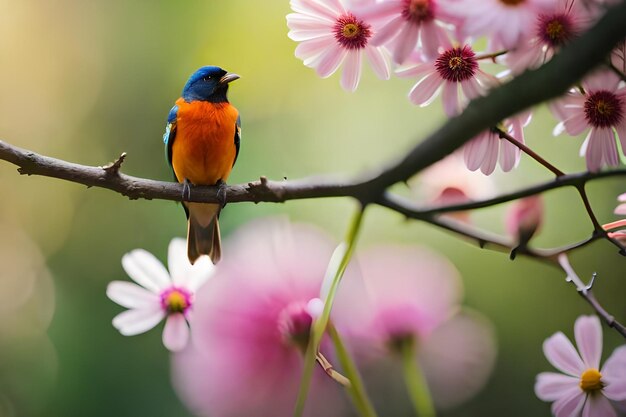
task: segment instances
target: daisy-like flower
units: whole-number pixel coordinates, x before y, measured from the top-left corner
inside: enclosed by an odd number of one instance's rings
[[[184,351],[174,356],[173,367],[174,385],[185,404],[198,415],[227,417],[258,416],[286,417],[292,415],[301,378],[304,353],[308,344],[311,325],[320,310],[320,290],[327,266],[335,245],[327,236],[313,227],[277,219],[263,219],[244,226],[232,235],[227,242],[229,257],[221,262],[210,284],[197,294],[192,332],[193,343]],[[337,417],[342,415],[341,387],[329,379],[321,368],[316,367],[304,415]],[[355,278],[349,267],[343,280],[348,282]],[[326,353],[329,346],[324,339],[320,350]]]
[[[508,52],[504,58],[504,63],[509,66],[514,74],[518,74],[527,69],[534,69],[550,60],[559,49],[586,30],[593,21],[586,8],[577,0],[559,0],[549,12],[542,13],[536,16],[535,23],[535,34],[523,42],[516,48]]]
[[[393,59],[397,63],[402,65],[412,52],[419,48],[422,55],[428,60],[436,59],[442,39],[448,39],[449,35],[445,26],[454,20],[449,14],[439,0],[389,0],[378,3],[362,12],[363,16],[371,17],[374,21],[381,21],[380,25],[374,25],[379,28],[371,40],[372,44],[386,47],[391,50]]]
[[[488,36],[492,48],[497,49],[501,48],[510,49],[516,48],[526,38],[531,36],[538,15],[549,12],[557,0],[447,0],[449,4],[449,10],[456,14],[458,18],[463,19],[460,28],[462,35],[474,37],[481,36]]]
[[[556,126],[553,132],[555,136],[565,131],[572,136],[578,135],[590,128],[589,132],[580,150],[580,155],[585,157],[588,170],[592,172],[598,172],[603,165],[617,166],[619,162],[619,156],[616,141],[616,134],[621,142],[622,150],[626,149],[626,87],[620,87],[620,78],[614,73],[607,71],[603,71],[586,78],[582,83],[584,93],[577,89],[571,91],[564,97],[551,105],[551,110],[561,122]]]
[[[464,158],[467,168],[474,172],[480,168],[481,172],[486,175],[493,173],[498,162],[503,172],[509,172],[518,165],[521,158],[521,152],[519,148],[508,141],[500,138],[498,130],[491,129],[483,132],[468,142],[464,147]],[[521,143],[525,143],[523,128],[530,122],[531,116],[530,111],[504,120],[499,128]]]
[[[301,42],[296,49],[295,54],[306,66],[316,69],[319,76],[325,78],[333,74],[343,62],[344,66],[341,78],[341,86],[348,91],[355,91],[360,81],[363,53],[367,56],[372,68],[378,77],[382,79],[389,79],[390,74],[389,65],[381,48],[372,45],[370,41],[374,34],[371,24],[356,14],[348,0],[291,0],[290,4],[295,13],[287,15],[287,23],[290,30],[288,35],[293,41]],[[373,0],[365,0],[366,4],[373,3]]]
[[[594,316],[581,316],[576,320],[574,329],[578,352],[568,338],[560,331],[544,341],[543,349],[548,361],[563,374],[548,372],[538,374],[534,393],[543,401],[553,402],[552,413],[557,417],[573,416],[606,417],[618,417],[610,401],[626,401],[626,346],[618,347],[600,369],[600,362],[602,351],[602,329],[599,319]]]
[[[424,369],[426,381],[438,407],[452,407],[471,397],[485,384],[493,366],[496,350],[492,326],[481,314],[461,309],[462,283],[455,267],[448,261],[436,253],[420,248],[404,246],[377,246],[356,255],[363,281],[347,281],[341,284],[346,298],[337,300],[333,307],[334,323],[362,363],[365,371],[371,370],[375,377],[369,382],[377,388],[371,391],[372,395],[385,397],[386,401],[403,402],[403,389],[394,386],[392,374],[389,370],[389,359],[398,362],[401,350],[410,347]]]
[[[112,281],[107,288],[107,296],[113,301],[129,310],[121,313],[113,319],[113,326],[126,336],[139,334],[154,328],[161,320],[166,319],[163,335],[163,344],[171,351],[179,351],[186,346],[189,336],[188,320],[190,320],[196,291],[207,281],[214,271],[214,266],[208,257],[202,257],[193,265],[189,264],[186,248],[186,241],[181,238],[173,238],[169,245],[168,252],[168,262],[170,273],[156,257],[142,249],[136,249],[124,255],[122,259],[122,265],[127,274],[139,285],[124,281]]]
[[[445,113],[451,117],[459,114],[469,100],[484,94],[488,88],[494,86],[497,82],[496,78],[486,73],[481,70],[475,53],[470,45],[456,46],[448,43],[434,62],[426,62],[417,54],[412,55],[407,66],[398,70],[397,75],[404,77],[415,77],[420,78],[409,93],[409,98],[412,103],[423,107],[429,105],[437,96],[442,90],[442,100]]]

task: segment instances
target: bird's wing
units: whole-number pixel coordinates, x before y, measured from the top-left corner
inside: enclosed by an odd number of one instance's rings
[[[235,143],[236,150],[236,154],[233,163],[233,167],[238,157],[238,156],[240,148],[241,134],[241,123],[240,116],[238,115],[235,126],[234,145]]]
[[[170,166],[172,166],[172,149],[173,143],[175,139],[176,133],[176,124],[177,120],[178,106],[174,105],[170,111],[168,117],[164,135],[163,134],[163,139],[165,146],[165,152],[167,160]]]

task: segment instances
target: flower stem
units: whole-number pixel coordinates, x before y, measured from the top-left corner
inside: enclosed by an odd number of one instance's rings
[[[326,329],[328,323],[333,302],[340,282],[352,256],[358,235],[362,222],[365,206],[359,205],[356,212],[354,213],[345,239],[346,247],[337,269],[334,274],[325,302],[324,308],[320,316],[313,324],[311,328],[311,333],[308,346],[305,354],[300,386],[293,416],[298,417],[302,416],[306,400],[309,390],[317,354],[322,337]]]
[[[405,381],[409,395],[414,407],[417,416],[422,417],[435,417],[436,413],[428,387],[422,370],[419,364],[414,348],[414,342],[410,339],[401,344],[401,352]]]
[[[367,394],[363,383],[361,377],[355,364],[348,352],[339,334],[331,322],[328,326],[328,331],[336,349],[338,359],[346,376],[350,380],[351,384],[346,388],[357,410],[362,417],[377,417],[376,412]]]

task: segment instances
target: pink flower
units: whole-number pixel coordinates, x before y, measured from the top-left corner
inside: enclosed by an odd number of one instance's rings
[[[507,212],[505,224],[507,232],[518,240],[519,245],[525,245],[542,226],[544,213],[543,204],[543,200],[540,195],[536,195],[517,200],[512,204]]]
[[[535,20],[539,14],[548,13],[557,0],[448,0],[450,10],[455,12],[459,18],[463,19],[460,29],[462,35],[475,37],[484,35],[488,36],[492,47],[496,49],[511,49],[517,47],[526,38],[530,37],[535,26]]]
[[[466,105],[468,101],[484,94],[488,88],[497,84],[497,79],[481,70],[472,47],[468,45],[457,47],[448,44],[434,62],[425,62],[419,55],[413,54],[408,65],[397,71],[398,75],[404,77],[419,77],[418,81],[409,92],[409,98],[412,103],[423,107],[429,105],[437,96],[442,90],[442,99],[445,113],[449,116],[457,116]]]
[[[190,409],[202,416],[266,416],[279,417],[292,415],[300,382],[304,351],[307,345],[312,319],[318,312],[320,289],[327,265],[334,249],[332,241],[314,227],[265,218],[242,227],[227,241],[229,257],[221,262],[211,283],[197,294],[192,332],[193,345],[173,358],[174,384],[181,398]],[[305,412],[308,416],[342,416],[341,387],[325,375],[321,368],[316,368]],[[350,268],[344,278],[350,281]],[[321,350],[325,351],[328,347],[323,342]]]
[[[619,156],[616,141],[616,134],[621,142],[622,149],[626,149],[626,87],[619,87],[620,79],[613,72],[604,71],[595,74],[586,79],[582,83],[584,94],[578,89],[572,90],[564,97],[551,105],[551,109],[557,118],[562,120],[555,128],[553,132],[555,136],[565,131],[572,136],[578,135],[591,128],[580,150],[580,155],[585,156],[588,170],[596,173],[604,165],[615,166],[619,164]]]
[[[458,204],[486,198],[492,195],[495,187],[491,178],[478,173],[468,172],[462,157],[459,153],[454,153],[427,168],[419,175],[409,181],[411,188],[415,190],[417,195],[430,204],[438,206]],[[469,221],[469,212],[456,212],[450,214],[461,221]]]
[[[436,59],[442,39],[448,39],[448,33],[444,25],[451,23],[451,17],[439,0],[390,0],[379,2],[365,10],[361,14],[372,19],[381,21],[380,27],[372,38],[372,45],[385,46],[391,50],[394,61],[399,64],[403,63],[413,51],[418,50],[427,60]]]
[[[514,74],[518,74],[527,69],[535,69],[551,59],[560,48],[585,31],[592,22],[592,18],[578,0],[558,0],[552,7],[535,17],[535,35],[526,39],[517,47],[506,54],[504,60],[505,64],[510,67]]]
[[[357,255],[363,281],[344,282],[342,289],[346,297],[334,304],[334,323],[367,369],[378,364],[389,365],[384,359],[391,354],[394,359],[404,344],[411,344],[425,371],[427,381],[439,406],[450,406],[460,403],[475,394],[485,383],[491,371],[495,357],[495,345],[492,327],[479,313],[460,312],[461,282],[458,272],[451,263],[437,254],[420,248],[396,246],[377,246]],[[376,387],[385,387],[389,370],[377,373]],[[380,394],[378,389],[373,391],[372,395]],[[385,393],[394,396],[394,392]]]
[[[189,335],[188,322],[191,316],[195,293],[213,273],[214,266],[208,257],[202,257],[193,266],[189,263],[186,253],[186,240],[176,237],[170,242],[168,250],[168,262],[171,276],[160,261],[144,249],[136,249],[124,255],[122,259],[122,265],[127,274],[139,285],[123,281],[112,281],[107,288],[107,295],[111,300],[130,310],[121,313],[113,319],[113,325],[125,336],[136,335],[147,331],[156,326],[162,319],[167,318],[163,334],[163,344],[171,351],[178,351],[186,346]]]
[[[295,13],[287,15],[287,23],[290,30],[288,35],[293,41],[301,42],[295,52],[296,57],[302,59],[305,65],[316,69],[319,76],[325,78],[331,75],[344,63],[344,67],[341,79],[341,85],[345,90],[353,91],[357,88],[361,75],[361,64],[363,53],[367,56],[374,71],[379,78],[388,79],[390,75],[388,63],[381,49],[371,44],[370,40],[374,34],[371,24],[356,15],[353,9],[347,5],[349,0],[303,0],[291,0],[291,6]],[[374,0],[366,0],[367,5]]]
[[[498,131],[492,130],[488,130],[483,132],[468,142],[464,147],[464,157],[467,168],[474,171],[480,168],[481,172],[486,175],[493,173],[498,162],[503,172],[509,172],[518,165],[521,157],[521,152],[519,148],[508,141],[504,139],[500,139]],[[505,131],[519,142],[525,143],[523,128],[530,122],[531,116],[530,111],[504,120],[500,128]]]
[[[616,401],[626,400],[626,345],[616,349],[600,370],[600,360],[602,352],[602,329],[599,319],[594,316],[581,316],[576,321],[574,329],[578,352],[567,337],[560,331],[544,341],[543,348],[547,360],[563,374],[548,372],[538,374],[534,392],[541,400],[552,402],[552,412],[556,417],[575,416],[586,416],[618,417],[609,400]]]

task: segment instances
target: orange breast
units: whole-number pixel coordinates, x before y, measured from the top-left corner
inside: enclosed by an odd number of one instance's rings
[[[220,180],[226,181],[231,171],[236,155],[236,147],[234,141],[238,113],[235,107],[227,103],[212,103],[200,101],[186,102],[181,98],[176,101],[178,108],[176,127],[176,135],[172,148],[172,165],[178,181],[182,183],[185,178],[194,184],[203,185],[213,185]]]

